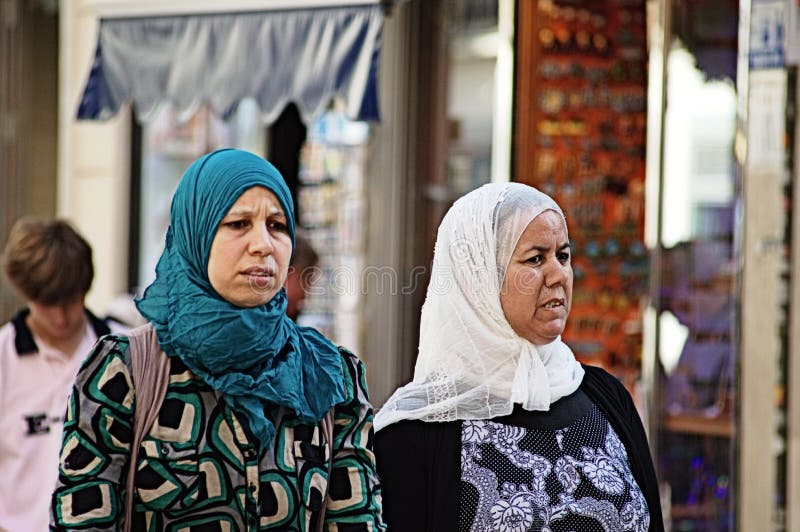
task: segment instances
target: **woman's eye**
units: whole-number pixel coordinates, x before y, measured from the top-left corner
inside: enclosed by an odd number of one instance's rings
[[[228,222],[227,221],[224,225],[231,229],[238,230],[247,227],[248,222],[244,220],[236,220]]]
[[[526,262],[533,264],[537,264],[541,263],[542,259],[542,257],[538,255],[536,256],[530,257]]]
[[[273,230],[283,232],[288,232],[288,227],[285,223],[277,221],[273,221],[268,223],[268,227]]]
[[[568,253],[559,253],[558,257],[559,259],[562,263],[566,263],[570,261],[570,254]]]

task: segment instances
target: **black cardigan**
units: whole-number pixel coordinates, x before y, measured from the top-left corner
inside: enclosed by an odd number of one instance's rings
[[[374,449],[382,485],[383,511],[389,532],[456,532],[458,523],[461,443],[461,421],[440,423],[415,421],[399,421],[376,433]],[[650,531],[664,531],[657,480],[644,429],[629,393],[619,381],[601,368],[584,365],[585,375],[580,387],[605,415],[625,446],[629,459],[632,472],[647,502],[650,515]]]

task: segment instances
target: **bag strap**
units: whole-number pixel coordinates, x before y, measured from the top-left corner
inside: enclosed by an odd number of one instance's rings
[[[125,496],[125,519],[123,528],[124,532],[130,532],[132,525],[134,492],[136,467],[139,449],[144,438],[151,428],[157,417],[164,399],[169,381],[170,359],[158,345],[157,336],[152,324],[148,323],[131,331],[129,335],[129,349],[133,384],[136,396],[133,426],[133,437],[131,445],[129,466]]]
[[[166,394],[169,381],[170,359],[158,345],[156,333],[152,325],[148,323],[132,331],[129,335],[129,350],[131,362],[132,376],[136,397],[134,420],[126,494],[124,532],[130,532],[132,526],[133,506],[136,467],[138,452],[144,437],[149,431],[157,417]],[[322,430],[325,435],[329,458],[328,465],[328,476],[317,528],[318,532],[323,532],[327,504],[329,497],[334,455],[333,446],[334,408],[330,409],[321,421]]]
[[[327,504],[329,499],[332,470],[334,457],[333,452],[333,437],[334,415],[334,408],[331,408],[321,422],[322,428],[326,438],[329,458],[328,465],[328,477],[319,517],[318,521],[317,532],[322,532],[324,529],[324,524]]]

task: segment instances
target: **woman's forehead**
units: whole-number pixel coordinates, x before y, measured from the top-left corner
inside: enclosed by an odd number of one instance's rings
[[[545,209],[534,217],[532,221],[540,220],[544,221],[544,220],[560,225],[565,226],[565,222],[564,218],[561,213],[556,211],[552,209]]]
[[[278,210],[280,214],[284,214],[283,208],[276,194],[264,186],[254,186],[244,191],[234,202],[229,210],[229,214],[239,211],[247,211],[257,209],[266,206],[271,211]]]
[[[537,236],[558,236],[562,235],[566,236],[567,230],[566,224],[562,215],[554,210],[548,209],[540,213],[531,220],[523,232],[523,235],[528,237]]]
[[[566,226],[564,218],[560,212],[547,208],[549,209],[520,210],[513,214],[507,221],[512,222],[516,221],[515,226],[520,223],[524,223],[526,228],[533,224],[549,224]]]

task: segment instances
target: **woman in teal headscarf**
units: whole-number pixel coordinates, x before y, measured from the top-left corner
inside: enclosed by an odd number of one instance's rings
[[[55,529],[115,530],[124,519],[126,497],[132,496],[132,518],[125,526],[145,530],[212,528],[216,530],[313,530],[334,522],[337,530],[383,530],[380,514],[380,492],[372,451],[372,410],[368,400],[363,365],[352,353],[337,347],[314,329],[298,326],[286,316],[285,282],[294,243],[294,211],[290,193],[278,171],[261,157],[239,150],[222,150],[202,156],[187,169],[173,197],[170,226],[154,280],[136,305],[150,323],[128,337],[108,336],[100,340],[84,363],[73,390],[65,423],[59,480],[53,496],[51,523]],[[134,440],[137,399],[145,406],[145,385],[138,398],[130,348],[143,333],[149,333],[168,361],[168,383],[159,407],[149,415],[155,419],[138,447]],[[127,474],[133,455],[135,471],[130,495]]]

